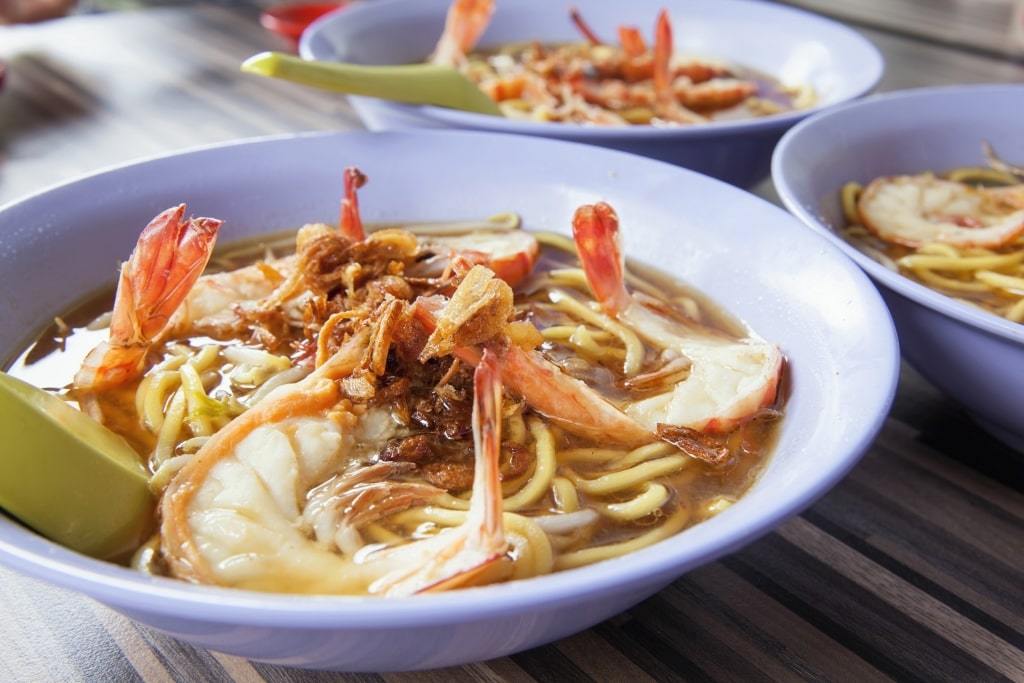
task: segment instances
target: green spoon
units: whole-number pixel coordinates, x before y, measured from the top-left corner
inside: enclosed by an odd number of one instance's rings
[[[326,90],[348,94],[369,96],[411,104],[429,104],[477,113],[502,116],[498,105],[466,77],[454,68],[431,64],[417,64],[386,66],[368,66],[308,60],[280,52],[263,52],[248,59],[240,66],[243,71],[292,81]]]
[[[77,551],[96,557],[114,559],[121,558],[140,544],[152,529],[155,500],[149,488],[149,476],[136,453],[120,436],[52,394],[0,372],[0,471],[0,506],[14,517],[43,535]]]

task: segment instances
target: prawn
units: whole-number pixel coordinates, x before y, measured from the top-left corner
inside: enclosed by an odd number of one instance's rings
[[[456,257],[464,259],[471,263],[486,265],[514,287],[531,273],[539,256],[540,245],[536,238],[528,232],[516,229],[498,230],[476,230],[462,234],[442,235],[435,234],[419,236],[420,252],[417,256],[418,261],[409,274],[418,277],[443,277],[449,270]],[[368,239],[364,231],[358,203],[357,190],[368,182],[368,177],[355,167],[345,169],[344,193],[340,226],[340,232],[354,241],[363,241]]]
[[[429,60],[431,63],[450,66],[460,66],[466,62],[466,55],[476,44],[486,29],[494,11],[494,0],[454,0],[447,13],[443,32]]]
[[[674,77],[671,63],[674,51],[671,21],[667,10],[663,9],[658,14],[655,27],[653,70],[653,84],[656,102],[655,110],[659,117],[668,121],[685,124],[706,122],[706,118],[688,108],[679,101],[674,86]]]
[[[959,247],[983,247],[994,248],[1009,243],[1024,232],[1024,186],[991,187],[976,187],[960,182],[942,179],[929,174],[880,177],[874,180],[862,191],[856,204],[862,225],[885,242],[916,248],[930,242],[940,242]]]
[[[319,368],[298,383],[279,387],[212,437],[171,481],[162,499],[162,552],[173,575],[196,582],[260,590],[342,594],[408,595],[482,583],[507,577],[511,572],[510,543],[505,534],[498,460],[500,451],[502,386],[493,355],[484,353],[474,375],[473,429],[475,450],[474,481],[468,511],[462,524],[428,538],[381,549],[365,546],[356,554],[344,552],[348,544],[336,538],[352,533],[344,519],[356,524],[410,505],[428,503],[447,494],[429,485],[391,482],[370,477],[397,464],[361,465],[360,450],[385,441],[394,424],[386,410],[351,401],[343,393],[341,381],[357,368],[373,334],[365,325]],[[388,503],[373,511],[374,501]]]
[[[606,70],[619,71],[626,81],[633,82],[651,78],[653,70],[652,55],[639,28],[635,26],[620,25],[617,30],[621,51],[620,56],[612,52],[603,55],[603,59],[596,60]],[[575,7],[570,7],[570,20],[592,47],[606,45],[586,22]]]
[[[250,323],[240,314],[275,309],[282,309],[291,321],[302,321],[302,305],[310,296],[304,279],[305,271],[298,256],[305,247],[339,234],[354,244],[361,244],[372,251],[387,254],[403,262],[406,276],[445,278],[456,255],[461,255],[470,261],[487,265],[514,286],[530,275],[539,256],[539,243],[531,233],[516,229],[498,229],[446,235],[423,235],[412,238],[406,231],[390,230],[365,233],[356,191],[368,182],[368,177],[355,166],[344,169],[344,187],[338,231],[323,223],[314,223],[301,227],[296,236],[296,253],[231,270],[203,275],[196,283],[168,325],[168,334],[177,335],[200,333],[217,338],[227,338],[242,332]]]
[[[657,116],[666,121],[689,124],[707,121],[705,117],[688,108],[689,104],[725,106],[718,97],[724,90],[734,97],[733,88],[710,89],[708,84],[694,85],[690,76],[694,69],[683,71],[677,85],[676,73],[672,62],[674,54],[671,20],[667,10],[663,9],[658,14],[655,25],[653,50],[649,48],[638,27],[622,25],[617,29],[622,53],[611,52],[593,61],[599,73],[603,72],[610,77],[599,79],[595,84],[580,80],[573,85],[586,100],[605,107],[620,108],[625,106],[652,108]],[[571,19],[594,46],[603,44],[575,11]],[[743,95],[728,104],[735,104],[747,96]]]
[[[227,337],[238,332],[245,323],[237,314],[240,309],[264,309],[283,305],[289,301],[301,302],[301,271],[296,254],[294,254],[228,271],[206,274],[199,278],[168,326],[175,334],[199,332],[219,337]],[[354,242],[364,241],[366,237],[359,212],[357,190],[367,182],[367,177],[357,167],[346,167],[343,172],[343,193],[338,228],[338,233]],[[301,251],[303,245],[331,232],[326,224],[314,223],[299,229],[296,239],[296,252]],[[293,317],[301,318],[297,312]]]
[[[512,292],[508,285],[482,266],[475,266],[467,273],[449,300],[436,297],[420,297],[413,306],[413,314],[431,335],[420,356],[421,361],[448,352],[464,362],[477,367],[484,352],[492,354],[501,372],[504,384],[535,410],[570,433],[589,438],[598,438],[624,445],[636,446],[652,442],[657,438],[652,431],[625,414],[582,381],[567,374],[530,345],[530,340],[538,341],[543,337],[529,322],[507,323],[511,308]]]
[[[603,42],[586,22],[578,10],[574,5],[569,8],[570,20],[576,27],[579,32],[583,35],[590,45],[595,46],[603,45]]]
[[[87,354],[72,383],[77,389],[94,391],[111,388],[137,377],[142,371],[147,353],[158,337],[166,331],[172,316],[186,298],[208,263],[222,220],[210,218],[184,218],[186,206],[182,204],[164,211],[151,220],[141,233],[130,257],[121,265],[108,337]]]
[[[362,224],[358,206],[358,200],[356,190],[367,183],[367,177],[357,167],[349,167],[344,170],[343,176],[344,184],[344,195],[342,200],[339,227],[340,233],[354,241],[360,241],[366,238]]]
[[[669,318],[637,301],[624,284],[624,266],[619,243],[619,222],[615,211],[607,203],[580,206],[573,216],[573,233],[586,278],[603,310],[653,345],[672,356],[688,358],[690,365],[689,376],[665,392],[629,403],[623,409],[626,415],[664,438],[675,426],[711,434],[724,433],[751,419],[775,400],[783,363],[783,355],[776,345],[751,337],[736,340],[700,326]]]

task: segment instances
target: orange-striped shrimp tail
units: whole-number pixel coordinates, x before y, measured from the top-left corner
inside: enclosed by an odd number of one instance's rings
[[[362,241],[365,236],[358,204],[357,190],[366,184],[368,177],[355,167],[349,167],[344,170],[343,178],[344,182],[344,196],[341,203],[341,211],[339,223],[339,232],[353,241]]]
[[[475,505],[482,518],[479,530],[484,538],[503,539],[502,500],[499,465],[501,438],[502,402],[502,376],[495,353],[485,349],[474,371],[474,402],[472,420],[476,458],[476,470],[471,501],[471,506]]]
[[[647,45],[638,27],[623,25],[618,28],[618,33],[621,46],[623,50],[628,57],[634,58],[643,56],[648,50]]]
[[[606,312],[614,315],[630,305],[631,298],[624,285],[624,266],[620,243],[618,216],[608,203],[600,202],[592,205],[583,205],[576,210],[572,220],[574,238],[581,264],[594,295]]]
[[[575,26],[591,45],[602,45],[603,42],[584,20],[576,7],[570,7],[570,19]]]
[[[671,24],[667,10],[662,9],[657,18],[655,29],[654,62],[654,89],[658,101],[664,104],[673,98],[672,85],[671,60],[674,48]]]
[[[443,32],[430,59],[431,63],[453,66],[461,64],[465,61],[466,55],[476,44],[487,28],[494,10],[494,0],[454,0],[449,7]]]
[[[208,218],[184,218],[186,206],[181,204],[159,214],[144,228],[129,259],[122,265],[110,324],[109,339],[92,350],[86,357],[74,380],[75,387],[86,389],[99,389],[112,387],[134,378],[141,370],[147,352],[154,340],[166,327],[172,315],[185,300],[209,261],[222,220]]]
[[[208,264],[222,220],[208,218],[184,219],[185,203],[161,212],[144,228],[128,261],[123,264],[110,327],[112,341],[135,343],[149,340],[166,325],[171,315],[183,301]]]
[[[510,547],[505,535],[500,467],[502,405],[502,377],[495,354],[485,349],[474,372],[474,401],[472,419],[475,453],[474,479],[468,512],[464,523],[455,530],[436,536],[428,542],[426,562],[422,569],[414,570],[385,588],[383,592],[397,594],[443,591],[470,585],[478,585],[502,578],[511,570],[508,552]]]

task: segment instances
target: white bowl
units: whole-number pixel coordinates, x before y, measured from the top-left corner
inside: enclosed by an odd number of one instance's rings
[[[882,301],[866,277],[825,240],[810,234],[785,211],[728,185],[666,164],[594,147],[549,140],[456,131],[312,134],[239,142],[125,165],[57,187],[0,208],[0,359],[11,359],[41,328],[83,294],[111,281],[115,263],[130,251],[142,226],[161,209],[185,201],[190,213],[225,218],[220,240],[292,228],[311,220],[337,222],[342,167],[356,164],[371,178],[359,198],[367,222],[478,218],[504,211],[519,211],[527,227],[569,233],[571,214],[579,204],[605,200],[618,208],[630,256],[685,278],[772,341],[777,341],[790,361],[789,397],[777,447],[763,476],[746,497],[719,516],[652,547],[612,561],[516,583],[408,598],[297,597],[204,587],[144,575],[72,552],[32,533],[5,516],[0,519],[0,562],[27,574],[85,594],[145,624],[201,647],[287,666],[358,671],[437,668],[503,656],[578,632],[638,603],[689,570],[735,550],[762,535],[824,494],[856,463],[882,425],[894,394],[898,370],[896,336]]]
[[[867,182],[881,175],[942,171],[960,166],[985,165],[981,141],[988,139],[1006,160],[1024,160],[1024,146],[1018,113],[1024,105],[1024,84],[925,88],[877,96],[822,113],[793,128],[779,143],[773,159],[773,179],[783,204],[816,233],[824,236],[862,267],[878,285],[895,319],[903,355],[920,373],[958,403],[985,429],[1015,449],[1024,452],[1024,327],[937,293],[887,268],[848,244],[836,233],[844,224],[838,189],[847,181]]]
[[[635,0],[631,2],[524,0],[500,0],[480,46],[534,39],[553,42],[580,41],[580,33],[569,20],[569,7],[574,4],[598,34],[613,39],[620,24],[637,25],[650,40],[658,10],[667,7],[673,20],[675,50],[720,59],[759,70],[789,83],[811,83],[821,98],[813,108],[757,119],[668,128],[636,126],[625,128],[519,121],[428,106],[412,106],[365,97],[350,97],[351,104],[370,130],[421,128],[460,128],[534,135],[582,142],[628,151],[680,165],[747,188],[768,176],[771,152],[782,133],[811,112],[863,96],[876,86],[884,70],[883,58],[874,46],[855,31],[817,15],[772,3],[747,0]],[[365,64],[398,64],[424,61],[441,34],[449,0],[376,0],[355,5],[315,22],[301,36],[299,51],[304,58]]]

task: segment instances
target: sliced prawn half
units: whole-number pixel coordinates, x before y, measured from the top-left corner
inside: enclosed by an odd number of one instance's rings
[[[752,336],[737,339],[712,329],[671,318],[638,302],[624,284],[624,264],[619,244],[619,220],[611,206],[603,202],[579,207],[573,218],[574,239],[587,280],[604,311],[656,348],[680,354],[691,362],[688,379],[675,383],[660,394],[626,403],[624,413],[653,432],[664,433],[663,426],[682,427],[707,433],[724,433],[751,419],[775,400],[784,358],[778,346]]]
[[[939,242],[962,248],[973,247],[995,248],[1013,241],[1024,232],[1024,186],[988,187],[975,187],[964,183],[942,179],[929,174],[882,176],[868,184],[858,197],[857,206],[862,225],[884,241],[915,248],[931,242]]]

